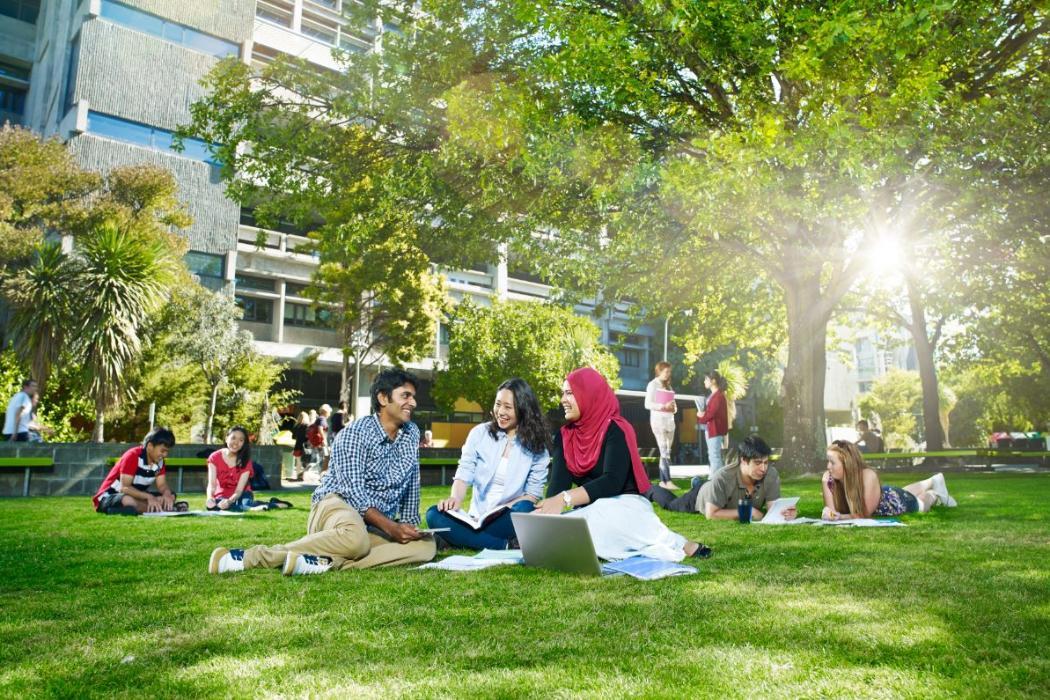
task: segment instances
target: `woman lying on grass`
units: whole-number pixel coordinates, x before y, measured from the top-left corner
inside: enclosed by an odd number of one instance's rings
[[[548,497],[537,505],[537,513],[554,514],[575,508],[568,516],[586,518],[598,557],[606,559],[624,559],[639,554],[670,561],[681,561],[685,556],[708,557],[711,550],[668,529],[654,513],[651,503],[642,495],[649,490],[650,484],[638,454],[636,434],[632,426],[620,414],[618,402],[606,380],[593,368],[581,368],[570,373],[563,385],[562,402],[566,423],[556,436],[552,452],[551,479],[547,489]]]
[[[951,507],[958,504],[948,493],[943,475],[938,473],[927,479],[901,487],[881,486],[877,473],[866,465],[855,443],[843,440],[835,440],[827,449],[827,473],[822,481],[824,504],[822,519],[829,520],[896,516],[908,513],[925,512],[938,503]]]
[[[542,495],[548,472],[548,429],[536,397],[528,383],[518,377],[502,382],[497,391],[493,407],[493,420],[479,425],[471,430],[463,447],[450,496],[427,511],[426,520],[430,528],[451,528],[442,537],[452,546],[474,549],[506,549],[515,535],[510,512],[531,512]],[[510,507],[476,530],[448,513],[458,513],[470,487],[474,489],[468,514],[473,521],[481,522],[486,514],[504,506]]]

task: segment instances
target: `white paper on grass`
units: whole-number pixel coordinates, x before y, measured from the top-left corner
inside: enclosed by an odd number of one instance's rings
[[[223,516],[242,516],[246,514],[242,512],[236,512],[225,510],[207,511],[209,510],[196,510],[194,511],[188,511],[178,512],[174,511],[158,512],[152,512],[142,513],[146,517],[184,517],[195,516],[200,517]]]
[[[795,507],[801,497],[782,497],[772,502],[769,507],[764,517],[760,520],[754,522],[765,524],[784,524],[788,522],[784,516],[784,512],[791,507]]]
[[[439,561],[432,562],[421,565],[418,569],[431,569],[451,571],[475,571],[496,566],[519,564],[517,561],[504,559],[482,559],[461,555],[453,555]]]

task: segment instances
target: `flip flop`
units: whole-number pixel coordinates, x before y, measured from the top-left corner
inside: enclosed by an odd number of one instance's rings
[[[187,501],[176,501],[173,506],[173,510],[176,512],[189,512],[189,505]]]
[[[272,497],[269,501],[269,506],[274,509],[288,509],[294,507],[292,503],[288,501]]]

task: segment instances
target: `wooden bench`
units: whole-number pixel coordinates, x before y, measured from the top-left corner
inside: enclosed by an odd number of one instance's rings
[[[29,491],[32,471],[41,471],[53,469],[54,465],[54,461],[52,457],[6,457],[0,459],[0,469],[24,469],[24,475],[22,496],[26,497],[29,496]]]
[[[912,459],[938,458],[957,459],[970,457],[983,460],[989,469],[996,460],[1033,460],[1042,464],[1047,462],[1050,457],[1050,451],[1040,451],[982,448],[971,448],[967,449],[948,449],[930,452],[913,451],[904,452],[867,453],[862,456],[867,461],[908,460],[909,464]]]
[[[207,458],[193,457],[170,457],[165,460],[165,468],[173,467],[178,468],[176,486],[175,490],[177,494],[183,492],[183,478],[184,470],[197,471],[207,471]],[[111,467],[119,460],[119,457],[111,457],[106,460],[108,465]]]

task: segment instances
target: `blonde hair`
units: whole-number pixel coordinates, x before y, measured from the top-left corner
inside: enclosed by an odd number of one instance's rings
[[[831,479],[831,489],[835,508],[839,513],[864,514],[863,470],[867,468],[859,450],[854,443],[842,440],[835,440],[828,446],[827,451],[837,454],[843,466],[843,478],[841,482],[835,479]]]
[[[673,366],[665,360],[657,362],[654,368],[654,373],[658,375],[661,372],[665,369],[669,369]],[[661,380],[660,382],[665,390],[669,390],[671,387],[670,382]]]

